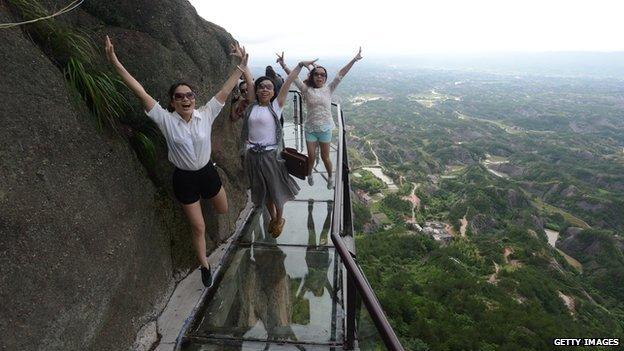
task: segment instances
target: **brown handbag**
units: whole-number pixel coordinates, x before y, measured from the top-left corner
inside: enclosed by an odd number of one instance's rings
[[[294,176],[303,180],[306,178],[308,171],[308,164],[307,166],[308,158],[306,155],[299,153],[296,149],[287,147],[282,150],[281,155],[285,162],[288,173]]]

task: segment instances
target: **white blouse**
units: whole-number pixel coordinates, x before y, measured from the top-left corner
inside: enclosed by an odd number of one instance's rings
[[[211,155],[211,128],[214,121],[224,105],[219,102],[214,96],[207,104],[193,111],[191,119],[188,123],[176,112],[170,112],[162,107],[157,101],[151,110],[145,112],[158,126],[165,137],[168,149],[168,158],[177,168],[194,171],[202,168],[209,162]]]

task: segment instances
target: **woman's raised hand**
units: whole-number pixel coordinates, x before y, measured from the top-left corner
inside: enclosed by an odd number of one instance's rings
[[[140,99],[145,111],[151,111],[156,102],[145,90],[142,86],[124,67],[115,54],[114,47],[108,35],[107,34],[105,41],[105,50],[108,62],[109,61],[117,73],[122,79],[126,86]]]
[[[248,68],[246,67],[248,60],[248,55],[246,52],[244,47],[239,46],[239,43],[230,44],[230,48],[231,50],[230,55],[236,57],[240,59],[240,63],[238,64],[217,94],[215,96],[216,100],[222,104],[224,103],[229,95],[237,84],[241,74],[245,74],[248,72]]]
[[[238,57],[241,61],[241,65],[245,59],[246,52],[244,46],[242,47],[238,45],[238,43],[234,44],[230,44],[230,48],[231,50],[230,55],[233,56]]]
[[[249,54],[245,52],[244,46],[242,51],[244,52],[243,60],[242,58],[241,64],[244,68],[245,67],[249,64],[248,63]]]
[[[284,65],[284,52],[282,51],[281,55],[277,53],[276,54],[277,58],[276,63],[279,63],[280,65]]]
[[[354,58],[355,61],[358,61],[362,59],[361,52],[362,51],[361,48],[362,47],[360,47],[358,52]]]
[[[105,47],[106,55],[108,60],[111,64],[115,64],[119,62],[116,56],[114,49],[114,47],[108,35],[106,35],[105,43]]]
[[[307,67],[314,66],[315,62],[319,59],[317,57],[317,59],[305,61],[302,61],[298,64],[302,67]]]

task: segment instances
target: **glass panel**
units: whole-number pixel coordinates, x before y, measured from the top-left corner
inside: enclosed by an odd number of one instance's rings
[[[239,241],[245,243],[260,243],[281,245],[322,246],[333,246],[330,238],[331,218],[333,207],[331,202],[322,201],[318,202],[310,201],[289,201],[284,207],[284,217],[286,222],[281,235],[276,239],[271,237],[267,230],[270,216],[265,212],[253,218],[254,225],[249,226]]]
[[[202,341],[197,343],[191,342],[181,348],[185,351],[256,351],[260,350],[283,351],[342,351],[342,347],[318,345],[309,345],[277,344],[266,342],[243,341],[221,340],[211,340],[207,343]]]
[[[255,341],[259,340],[326,343],[342,339],[342,331],[335,326],[341,326],[342,307],[333,300],[337,293],[337,275],[335,271],[334,249],[329,247],[281,247],[252,245],[251,247],[239,247],[235,253],[214,296],[196,320],[201,321],[191,336],[212,336],[234,338]]]
[[[369,313],[363,303],[358,306],[359,310],[356,321],[357,327],[357,331],[356,338],[358,341],[359,350],[366,351],[380,351],[387,350],[383,341],[377,330]]]
[[[334,193],[333,189],[327,189],[327,173],[322,173],[314,172],[313,176],[314,178],[314,185],[309,187],[307,180],[302,180],[297,178],[293,178],[297,183],[301,189],[296,197],[297,200],[308,200],[310,199],[324,201],[332,201],[334,198]]]
[[[285,144],[288,148],[289,147],[297,148],[297,144],[295,143],[295,139],[299,137],[298,130],[298,129],[294,124],[290,123],[285,123],[283,128],[283,132]]]
[[[318,147],[317,148],[317,154],[315,162],[314,170],[312,171],[319,173],[326,173],[326,169],[323,161],[321,160],[320,155],[320,151]],[[336,168],[337,158],[337,154],[336,147],[334,144],[336,141],[335,137],[333,141],[333,142],[330,146],[330,150],[329,155],[331,160],[333,172]],[[301,152],[307,154],[307,148],[305,152]]]

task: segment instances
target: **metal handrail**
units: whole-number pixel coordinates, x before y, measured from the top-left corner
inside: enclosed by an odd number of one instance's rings
[[[300,91],[296,90],[289,90],[289,93],[293,93],[293,119],[295,126],[296,140],[296,149],[299,150],[303,149],[304,142],[303,141],[303,135],[304,135],[302,126],[304,121],[303,115],[302,96]]]
[[[349,250],[342,237],[344,215],[351,217],[350,209],[345,213],[344,208],[345,201],[350,202],[350,189],[344,187],[345,179],[348,185],[348,165],[344,164],[344,156],[346,156],[346,143],[344,135],[344,117],[339,104],[331,104],[337,107],[338,113],[337,117],[338,123],[338,149],[334,198],[333,220],[331,233],[331,237],[336,250],[340,256],[347,272],[347,315],[346,348],[353,349],[355,330],[355,292],[350,286],[356,288],[362,299],[384,343],[389,350],[403,351],[404,349],[389,322],[372,288]],[[351,225],[350,217],[347,222]]]

